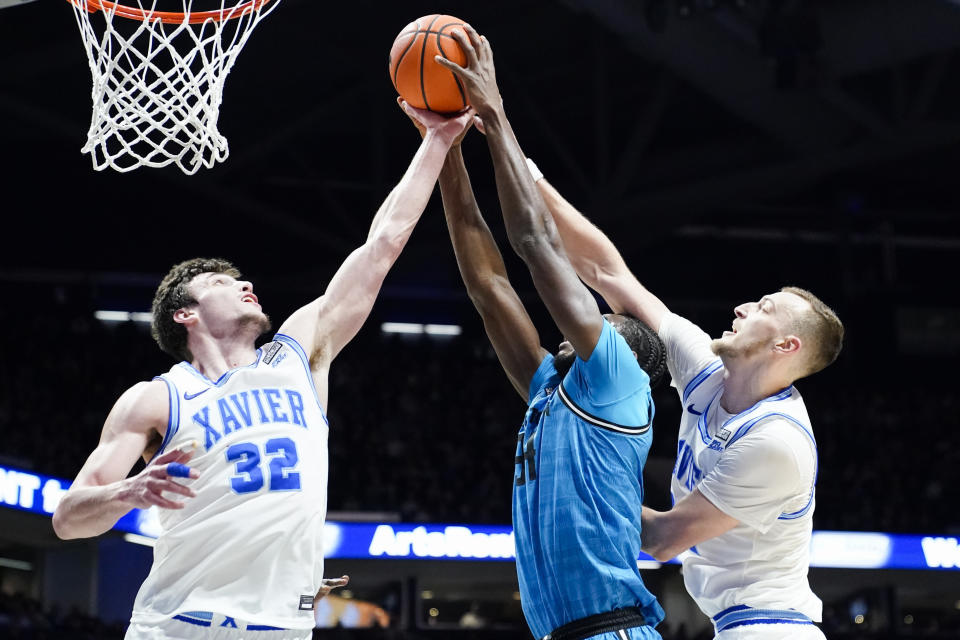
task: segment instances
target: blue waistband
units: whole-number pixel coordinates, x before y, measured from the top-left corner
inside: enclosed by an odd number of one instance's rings
[[[196,626],[207,627],[211,627],[214,622],[214,615],[212,612],[198,611],[191,611],[178,614],[173,616],[173,619],[191,624]],[[220,627],[242,629],[249,631],[260,631],[287,630],[283,628],[264,625],[248,624],[228,616],[222,616],[224,619],[216,626]]]
[[[813,624],[812,620],[807,616],[795,610],[783,610],[754,608],[744,605],[738,605],[724,610],[712,617],[717,633],[743,625],[762,624]]]

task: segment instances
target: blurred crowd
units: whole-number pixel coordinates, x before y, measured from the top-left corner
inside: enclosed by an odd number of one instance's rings
[[[934,381],[919,376],[900,380],[891,386],[835,389],[817,389],[817,398],[808,404],[815,426],[819,447],[820,465],[815,522],[815,528],[841,530],[864,530],[927,533],[960,533],[960,400],[948,380]]]
[[[371,322],[334,362],[330,382],[330,469],[329,508],[333,511],[371,511],[396,513],[405,521],[509,523],[516,433],[525,405],[509,384],[484,336],[468,334],[442,339],[385,335]],[[960,404],[947,379],[891,374],[861,383],[843,382],[844,376],[798,382],[813,420],[819,448],[819,472],[815,528],[930,533],[960,531],[960,431]],[[174,362],[156,348],[144,324],[98,322],[88,306],[36,305],[27,316],[9,305],[0,310],[3,357],[0,363],[0,463],[72,480],[98,439],[104,418],[123,389],[168,369]],[[665,385],[656,392],[655,442],[648,471],[649,501],[655,505],[664,503],[680,408],[674,391]]]
[[[123,638],[126,626],[122,624],[111,625],[75,610],[64,612],[55,607],[51,608],[44,608],[39,601],[24,595],[13,595],[0,592],[0,638],[14,640],[59,640],[65,638],[76,640],[119,640]]]

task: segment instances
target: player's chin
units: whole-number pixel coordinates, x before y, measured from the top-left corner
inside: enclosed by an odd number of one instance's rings
[[[258,311],[245,314],[245,315],[240,318],[240,324],[246,326],[252,326],[257,328],[260,334],[269,332],[272,327],[271,321],[268,315],[258,310]]]
[[[724,332],[723,336],[712,340],[710,344],[711,351],[718,356],[729,355],[733,350],[732,339],[735,334],[731,332]]]

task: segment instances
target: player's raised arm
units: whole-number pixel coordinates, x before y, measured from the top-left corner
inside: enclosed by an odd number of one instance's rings
[[[538,292],[561,331],[582,359],[589,358],[601,333],[603,321],[595,300],[579,280],[567,257],[555,225],[527,168],[526,161],[505,114],[496,81],[491,46],[469,26],[464,26],[465,34],[458,29],[451,30],[467,57],[466,69],[438,56],[437,62],[450,69],[461,79],[472,106],[482,119],[494,166],[499,197],[510,242],[514,249],[527,264]]]
[[[591,287],[599,293],[615,312],[627,312],[639,318],[656,331],[663,316],[668,310],[665,304],[641,284],[628,267],[613,242],[598,228],[593,224],[538,173],[535,177],[536,184],[554,220],[570,260],[579,276]]]
[[[485,330],[511,383],[524,400],[528,400],[530,382],[547,351],[540,346],[539,336],[523,305],[509,280],[501,254],[478,208],[459,144],[449,151],[440,176],[440,183],[445,215],[460,272],[471,300],[483,319]]]
[[[172,478],[198,477],[197,473],[184,465],[191,458],[191,452],[175,450],[158,457],[135,476],[127,479],[127,474],[145,451],[150,451],[168,418],[168,394],[165,384],[160,381],[138,383],[119,398],[105,421],[99,444],[89,457],[69,489],[60,502],[53,516],[53,528],[61,539],[92,537],[108,531],[118,519],[133,508],[148,508],[152,506],[174,509],[183,507],[183,503],[164,495],[163,491],[191,498],[195,492]]]
[[[406,112],[424,124],[426,132],[422,143],[404,175],[385,200],[374,217],[366,242],[348,256],[331,280],[322,296],[294,313],[279,330],[297,339],[308,353],[315,366],[321,363],[329,364],[358,331],[368,316],[387,273],[399,256],[430,198],[449,147],[469,123],[471,116],[468,112],[453,119],[405,106]]]

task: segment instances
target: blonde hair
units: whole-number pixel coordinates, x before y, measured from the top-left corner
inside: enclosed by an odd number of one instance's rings
[[[800,313],[796,318],[796,331],[807,344],[809,351],[805,362],[806,366],[799,377],[805,377],[820,371],[835,361],[841,351],[844,334],[844,327],[836,313],[821,300],[809,291],[795,286],[781,287],[781,291],[798,296],[807,302],[810,308]]]

